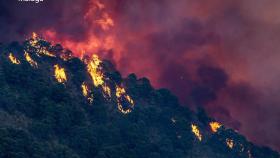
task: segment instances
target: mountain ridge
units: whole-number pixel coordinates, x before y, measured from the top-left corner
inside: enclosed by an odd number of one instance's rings
[[[126,78],[122,78],[121,74],[117,71],[112,63],[106,60],[101,60],[95,55],[81,59],[74,57],[70,50],[66,50],[59,44],[53,45],[35,35],[21,44],[16,42],[6,45],[0,45],[0,91],[0,157],[136,157],[222,157],[260,158],[264,157],[279,158],[278,153],[266,147],[258,147],[248,141],[242,135],[207,116],[203,109],[199,109],[196,113],[187,108],[181,106],[176,96],[166,89],[154,89],[147,78],[137,79],[136,74],[131,74]]]

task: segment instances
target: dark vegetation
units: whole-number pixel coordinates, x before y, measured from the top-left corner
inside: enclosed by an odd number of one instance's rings
[[[24,50],[30,46],[28,42],[21,44],[15,42],[8,45],[0,45],[0,56],[0,157],[7,158],[31,158],[35,157],[62,158],[122,158],[184,158],[278,158],[279,154],[266,147],[258,147],[249,142],[242,136],[233,130],[222,126],[217,133],[212,133],[209,127],[209,122],[213,120],[207,116],[203,109],[199,109],[195,114],[185,106],[180,106],[176,97],[166,89],[155,90],[146,78],[139,79],[133,74],[123,79],[108,60],[103,62],[103,70],[109,82],[123,84],[129,94],[135,102],[135,107],[131,113],[123,114],[118,111],[116,100],[114,96],[108,99],[104,98],[100,88],[93,88],[94,101],[91,105],[82,94],[80,87],[83,81],[90,82],[85,66],[80,59],[75,58],[65,61],[58,57],[36,56],[36,49],[28,51],[38,64],[38,69],[32,67],[24,58]],[[66,69],[68,80],[65,84],[58,83],[53,76],[53,64],[59,64]],[[57,54],[68,52],[58,45],[53,47],[45,40],[40,43]],[[190,124],[196,124],[199,128],[202,135],[202,141],[198,140],[192,132]],[[12,64],[8,57],[10,51],[22,62],[18,65]],[[234,140],[234,146],[231,150],[226,144],[226,139]],[[116,91],[112,85],[112,92]]]

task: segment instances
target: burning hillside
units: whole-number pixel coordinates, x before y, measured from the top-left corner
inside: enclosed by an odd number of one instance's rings
[[[134,106],[134,102],[132,98],[127,94],[125,89],[120,85],[111,81],[111,86],[113,86],[115,92],[115,96],[112,96],[112,91],[109,85],[110,79],[105,75],[103,71],[102,62],[97,55],[93,54],[92,57],[83,56],[81,60],[86,66],[87,72],[91,79],[92,84],[91,85],[95,88],[100,88],[102,91],[104,97],[108,99],[115,97],[117,101],[117,106],[120,112],[125,114],[130,113]],[[26,51],[33,51],[33,53],[40,57],[42,55],[56,58],[57,57],[65,61],[71,60],[71,54],[66,54],[68,53],[63,52],[59,54],[50,49],[51,45],[44,45],[45,41],[39,38],[34,32],[32,38],[28,40],[28,44],[27,49],[24,54],[26,61],[30,63],[32,67],[33,66],[38,67],[37,62],[33,60],[30,56]],[[65,69],[57,64],[53,66],[54,68],[54,76],[59,83],[63,83],[67,82],[67,74]],[[84,81],[81,85],[81,87],[83,94],[91,103],[94,101],[94,97],[89,90],[88,86],[86,85]],[[10,53],[9,57],[12,63],[17,64],[21,63]]]
[[[171,90],[179,99],[181,103],[194,109],[201,106],[213,117],[225,124],[239,131],[255,143],[272,147],[280,151],[279,122],[280,109],[279,82],[279,47],[280,38],[278,34],[280,1],[272,0],[257,1],[253,0],[237,0],[233,1],[217,0],[117,0],[45,0],[39,3],[25,2],[14,0],[1,0],[0,5],[0,42],[5,43],[15,40],[22,41],[34,31],[43,36],[49,41],[62,44],[64,48],[70,49],[73,53],[65,52],[61,57],[65,62],[73,56],[78,57],[88,56],[87,62],[91,62],[94,53],[101,59],[110,59],[123,76],[132,72],[139,76],[149,78],[154,87],[165,87]],[[97,67],[96,73],[100,74],[92,81],[85,82],[89,93],[93,91],[91,84],[102,78],[106,84],[99,85],[103,88],[103,95],[114,101],[116,85],[108,85]],[[54,56],[54,50],[47,50],[43,47],[36,53],[41,56]],[[17,65],[22,65],[23,59],[18,59],[16,52],[11,52],[10,59]],[[57,64],[66,71],[67,83],[71,77],[67,68],[62,63],[53,63],[52,68]],[[27,48],[27,52],[36,63],[37,56],[32,56],[32,51]],[[95,97],[90,94],[86,98],[89,102]],[[30,45],[36,46],[36,40],[30,40]],[[96,71],[91,63],[87,68]],[[36,64],[29,59],[34,68]],[[33,34],[33,39],[36,39],[37,34]]]
[[[14,42],[8,45],[1,45],[0,50],[0,123],[0,157],[106,157],[110,158],[117,157],[212,157],[230,158],[234,157],[251,158],[278,158],[279,154],[266,147],[259,147],[247,141],[245,137],[209,117],[203,112],[194,113],[186,107],[180,106],[177,98],[166,89],[155,90],[146,78],[137,79],[136,75],[130,74],[127,78],[123,78],[110,62],[99,58],[98,55],[84,56],[80,58],[73,57],[71,51],[58,44],[55,45],[39,37],[34,33],[32,37],[23,43]]]

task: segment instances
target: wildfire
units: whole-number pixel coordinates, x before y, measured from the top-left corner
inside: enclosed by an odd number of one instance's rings
[[[60,67],[58,66],[60,65],[55,64],[57,65],[54,65],[55,78],[56,78],[59,83],[63,83],[67,81],[67,77],[65,71],[65,69]]]
[[[35,32],[33,32],[31,38],[29,39],[29,43],[31,46],[32,47],[36,49],[36,52],[37,56],[44,55],[52,57],[56,57],[56,56],[47,50],[47,48],[41,45],[40,46],[39,40],[41,40]]]
[[[44,55],[52,57],[56,57],[56,56],[47,50],[45,49],[47,48],[41,48],[38,53],[40,54],[38,55]]]
[[[93,55],[90,61],[86,60],[85,61],[86,65],[87,63],[87,70],[90,75],[92,80],[95,87],[97,87],[101,86],[102,88],[104,97],[108,98],[111,97],[111,90],[109,86],[107,85],[106,84],[104,80],[104,75],[102,71],[101,70],[100,65],[102,62],[97,55]]]
[[[93,55],[91,59],[92,60],[87,60],[86,58],[85,62],[87,65],[87,70],[90,75],[91,78],[95,87],[97,87],[101,86],[101,87],[103,91],[103,96],[107,98],[110,98],[111,96],[111,90],[109,86],[105,83],[103,71],[102,73],[100,65],[102,62],[97,55]]]
[[[85,97],[88,96],[89,92],[87,85],[83,82],[81,86],[82,90],[82,92]]]
[[[218,122],[210,122],[209,124],[211,129],[213,133],[216,133],[218,130],[222,125]]]
[[[202,134],[201,136],[199,129],[197,128],[199,127],[193,124],[190,126],[192,127],[192,131],[196,137],[197,137],[199,141],[202,141]]]
[[[33,60],[29,54],[28,52],[27,54],[26,50],[24,54],[26,61],[28,61],[31,66],[37,68],[38,67],[37,62]]]
[[[231,139],[226,139],[226,143],[229,148],[232,149],[234,145],[234,141]]]
[[[131,112],[134,107],[134,102],[131,97],[127,94],[124,88],[119,86],[116,86],[116,94],[118,107],[119,111],[125,114],[127,114]],[[129,104],[129,106],[128,107],[124,107],[123,103],[124,99],[123,101],[124,98]]]
[[[14,64],[18,64],[16,65],[20,64],[20,62],[11,52],[9,55],[9,57],[10,61]]]
[[[90,95],[90,92],[88,86],[83,82],[81,86],[83,96],[87,97],[88,100],[91,104],[93,101],[93,97],[94,96]]]
[[[97,87],[104,84],[103,75],[103,73],[99,70],[99,66],[101,62],[101,61],[98,57],[97,55],[93,55],[91,60],[87,64],[87,70],[89,73],[93,81],[94,86]]]
[[[103,92],[106,98],[107,97],[111,97],[111,91],[110,87],[105,84],[103,85],[102,86]]]
[[[37,48],[38,40],[38,35],[34,32],[33,31],[31,39],[29,41],[30,45]]]

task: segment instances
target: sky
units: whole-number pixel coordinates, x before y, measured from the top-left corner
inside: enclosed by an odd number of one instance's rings
[[[110,59],[125,77],[130,73],[135,73],[140,77],[147,77],[156,88],[168,88],[178,96],[183,105],[193,108],[203,106],[210,115],[228,126],[237,130],[256,144],[269,146],[280,151],[280,139],[279,135],[280,125],[280,84],[279,80],[280,74],[280,66],[279,62],[280,56],[280,32],[279,28],[280,22],[280,0],[274,0],[149,0],[45,0],[39,3],[31,2],[20,2],[16,0],[0,0],[0,42],[7,43],[16,40],[25,40],[32,32],[36,32],[51,42],[60,43],[66,48],[72,50],[76,56],[96,54],[105,59]]]

